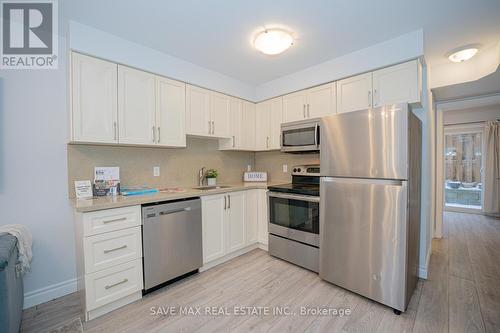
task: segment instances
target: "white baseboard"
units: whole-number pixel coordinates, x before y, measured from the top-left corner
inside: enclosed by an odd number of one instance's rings
[[[25,309],[66,295],[77,291],[77,279],[75,278],[69,280],[31,291],[24,294],[24,303],[23,308]]]

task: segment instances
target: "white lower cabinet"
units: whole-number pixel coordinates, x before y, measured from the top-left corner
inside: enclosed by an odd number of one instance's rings
[[[77,260],[78,290],[83,299],[85,319],[90,320],[141,298],[143,286],[141,220],[141,205],[103,210],[85,213],[75,213],[75,237]]]
[[[266,194],[267,190],[257,189],[241,191],[202,197],[203,255],[203,262],[206,264],[244,249],[259,242],[267,244],[267,203]],[[266,221],[260,221],[264,217]],[[259,237],[261,234],[266,236]]]

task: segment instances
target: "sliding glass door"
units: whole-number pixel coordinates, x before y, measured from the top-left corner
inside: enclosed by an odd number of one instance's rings
[[[444,156],[445,194],[444,202],[446,210],[458,210],[463,211],[478,212],[482,209],[483,195],[483,174],[484,124],[472,124],[468,125],[445,126],[444,145]]]

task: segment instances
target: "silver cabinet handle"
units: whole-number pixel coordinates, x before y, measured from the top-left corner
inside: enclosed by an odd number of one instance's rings
[[[266,139],[266,146],[269,150],[269,136],[267,136]]]
[[[115,251],[127,248],[127,245],[124,245],[116,248],[110,249],[106,249],[102,251],[106,254],[114,251]]]
[[[114,140],[117,140],[117,125],[116,120],[113,124]]]
[[[307,117],[310,118],[310,104],[307,104]]]
[[[224,210],[228,209],[227,208],[227,196],[224,196]]]
[[[208,128],[208,134],[211,134],[211,122],[209,119],[208,123],[209,127]]]
[[[232,208],[231,207],[231,196],[230,195],[226,196],[228,197],[228,209]]]
[[[212,121],[212,134],[215,134],[215,121]]]
[[[304,103],[303,108],[303,118],[306,118],[306,106]]]
[[[157,129],[158,133],[158,138],[157,142],[160,143],[160,134],[161,136],[160,132],[160,128],[159,125]]]
[[[152,141],[155,142],[156,140],[155,126],[152,126]]]
[[[109,220],[105,220],[101,223],[106,224],[116,222],[122,221],[126,220],[126,217],[120,217],[122,218],[118,218]]]
[[[110,285],[106,285],[105,288],[106,290],[119,285],[124,283],[128,282],[128,279],[126,278],[121,281]]]
[[[374,89],[373,96],[373,105],[376,106],[378,105],[377,96],[377,89]]]
[[[234,135],[232,136],[233,140],[233,145],[232,145],[234,149],[235,145],[235,136]]]
[[[371,106],[372,101],[371,98],[371,91],[368,91],[368,106]]]

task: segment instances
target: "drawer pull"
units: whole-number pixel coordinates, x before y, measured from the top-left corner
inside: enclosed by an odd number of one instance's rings
[[[128,279],[126,278],[121,281],[110,285],[106,285],[105,288],[106,290],[119,285],[124,283],[128,282]]]
[[[114,223],[112,222],[117,222],[121,221],[126,220],[126,217],[120,217],[122,218],[118,218],[109,220],[105,220],[104,219],[103,224]]]
[[[127,248],[127,245],[124,245],[116,248],[110,249],[106,249],[102,251],[105,253],[105,254],[111,252],[116,251],[118,250]]]

